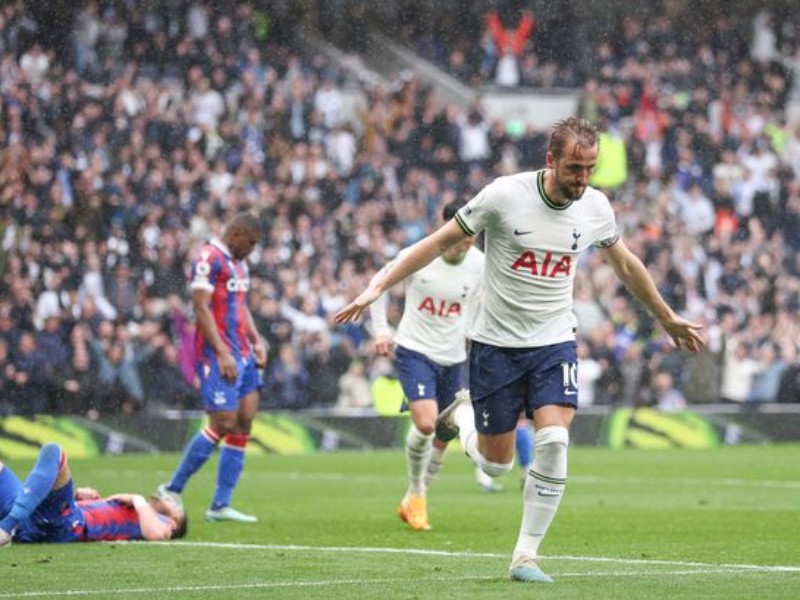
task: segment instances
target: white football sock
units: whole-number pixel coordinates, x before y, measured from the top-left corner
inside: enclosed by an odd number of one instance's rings
[[[466,453],[483,472],[493,478],[498,477],[508,472],[513,468],[514,460],[508,463],[498,463],[487,460],[479,451],[477,445],[477,433],[474,423],[474,413],[472,407],[468,405],[463,405],[456,408],[453,417],[455,422],[459,428],[459,438],[463,448]]]
[[[567,473],[567,452],[569,441],[569,431],[563,426],[549,426],[536,431],[534,460],[526,478],[523,495],[523,515],[518,539],[514,553],[515,558],[522,554],[535,559],[538,555],[538,549],[554,517],[559,505],[565,488]]]
[[[413,423],[407,435],[406,444],[406,451],[408,478],[409,485],[407,495],[412,494],[418,496],[424,496],[426,491],[425,476],[431,456],[432,442],[435,435],[432,433],[428,435],[422,434]]]
[[[425,477],[425,484],[426,488],[430,486],[433,481],[437,478],[442,466],[446,448],[440,448],[435,445],[432,445],[432,449]]]
[[[468,404],[461,404],[463,405],[457,406],[453,414],[453,419],[459,430],[459,436],[462,441],[464,439],[464,435],[475,431],[475,425],[474,412],[472,406]]]
[[[476,471],[475,472],[476,476],[476,480],[479,486],[483,488],[492,488],[495,484],[494,479],[485,473],[480,468],[476,467]]]

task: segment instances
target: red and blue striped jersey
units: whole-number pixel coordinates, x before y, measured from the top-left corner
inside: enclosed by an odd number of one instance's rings
[[[247,301],[250,282],[248,265],[245,260],[238,260],[233,257],[230,251],[220,240],[214,239],[205,244],[200,250],[198,258],[193,262],[190,278],[190,290],[201,289],[211,292],[210,308],[220,335],[235,358],[248,358],[252,353],[252,348],[247,335]],[[198,329],[196,336],[196,355],[200,360],[214,355],[213,349]]]
[[[76,503],[83,516],[84,522],[83,541],[143,540],[138,514],[134,508],[122,504],[116,500],[96,500]]]

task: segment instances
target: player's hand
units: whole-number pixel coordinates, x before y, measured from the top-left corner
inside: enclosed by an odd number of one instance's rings
[[[266,341],[262,338],[253,345],[253,350],[256,363],[258,367],[263,369],[267,365],[268,351]]]
[[[96,489],[89,487],[80,487],[75,490],[74,499],[77,501],[84,501],[97,500],[101,498],[100,493]]]
[[[217,357],[218,366],[220,373],[225,380],[230,381],[235,381],[237,377],[238,371],[236,361],[231,353],[227,351],[220,352]]]
[[[120,493],[108,497],[106,500],[111,501],[115,501],[120,504],[129,507],[133,507],[136,494],[130,494]]]
[[[374,345],[375,353],[379,356],[390,356],[393,349],[393,336],[390,334],[380,334],[375,336]]]
[[[337,313],[334,319],[337,324],[343,324],[358,319],[366,308],[380,297],[381,292],[371,287],[369,287],[353,301]]]
[[[699,332],[703,328],[702,324],[693,322],[674,316],[671,320],[662,322],[662,325],[671,338],[677,349],[686,349],[692,352],[699,352],[704,348],[705,343]]]

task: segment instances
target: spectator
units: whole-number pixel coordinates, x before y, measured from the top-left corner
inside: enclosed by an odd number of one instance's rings
[[[8,392],[12,407],[12,412],[17,414],[32,415],[47,412],[48,384],[48,373],[44,358],[37,348],[34,334],[29,331],[23,331],[20,336],[16,347],[11,354],[11,370],[6,369],[12,383]]]
[[[681,202],[680,214],[687,233],[698,236],[708,233],[713,229],[716,221],[716,216],[713,204],[709,198],[705,195],[701,186],[698,182],[690,186],[685,198]]]
[[[726,402],[741,403],[745,402],[750,391],[753,378],[759,370],[760,366],[758,362],[752,358],[750,349],[744,341],[732,340],[725,356],[721,389],[721,399]]]
[[[10,359],[9,348],[9,342],[0,336],[0,368],[0,417],[4,417],[14,413],[16,409],[12,403],[11,392],[14,384],[13,379],[15,369]]]
[[[681,391],[675,387],[672,375],[668,372],[664,371],[659,371],[653,377],[653,395],[655,408],[660,411],[667,412],[673,412],[682,410],[686,408],[686,400]]]
[[[149,330],[143,336],[143,347],[137,358],[138,362],[137,366],[143,386],[143,396],[147,402],[148,408],[160,407],[175,409],[196,409],[202,405],[199,389],[186,380],[179,361],[179,353],[166,334],[162,332],[159,325],[151,322],[143,325],[143,329]]]
[[[495,81],[497,85],[504,87],[516,87],[520,81],[520,67],[519,62],[524,46],[534,27],[534,20],[531,11],[523,11],[514,31],[507,30],[502,22],[500,15],[492,10],[487,16],[487,22],[494,44],[494,49],[497,53],[497,58]]]
[[[55,414],[71,414],[82,415],[97,419],[99,415],[99,408],[97,396],[98,377],[91,367],[91,357],[86,347],[80,347],[75,349],[69,362],[61,363],[55,369],[52,380],[52,406]]]
[[[309,376],[305,367],[300,360],[291,344],[285,343],[279,347],[277,356],[273,358],[265,374],[265,390],[264,397],[271,407],[277,407],[293,409],[308,408],[310,401],[306,390]]]
[[[578,363],[578,388],[580,391],[580,402],[582,406],[590,406],[595,404],[595,386],[602,373],[602,368],[599,362],[592,357],[590,346],[584,341],[579,341],[577,349]]]
[[[787,365],[782,374],[776,396],[776,401],[782,403],[800,403],[800,363],[798,360],[796,346],[790,343],[785,345],[783,352],[783,357]]]
[[[370,383],[366,375],[366,369],[363,359],[356,358],[351,360],[346,372],[340,376],[338,384],[339,393],[335,407],[339,411],[346,413],[352,410],[360,410],[371,408],[372,402]]]
[[[138,296],[137,283],[127,260],[122,260],[117,265],[114,271],[113,277],[108,281],[108,297],[110,302],[117,314],[118,318],[127,321],[135,317],[139,311],[138,306]]]
[[[132,349],[125,338],[120,338],[110,322],[104,322],[100,332],[100,338],[91,340],[89,347],[92,353],[92,361],[97,364],[98,376],[98,402],[101,412],[106,414],[120,412],[130,414],[143,407],[145,399],[144,390],[138,370],[138,356],[132,355]]]
[[[350,77],[295,38],[285,11],[270,11],[269,37],[258,26],[265,13],[246,2],[221,20],[207,1],[174,0],[168,20],[151,8],[85,0],[75,7],[73,22],[63,24],[73,52],[55,53],[50,34],[27,3],[8,3],[0,27],[0,107],[4,136],[0,143],[0,331],[14,354],[22,330],[41,330],[47,315],[59,313],[65,328],[72,318],[99,340],[102,320],[139,321],[181,287],[182,267],[199,240],[216,234],[228,213],[256,205],[268,227],[254,272],[270,292],[253,296],[254,317],[262,309],[274,348],[289,342],[310,375],[309,402],[334,403],[338,377],[368,336],[359,324],[331,331],[326,318],[397,249],[420,239],[442,203],[476,189],[516,165],[535,165],[547,133],[532,127],[512,137],[504,120],[491,121],[477,104],[468,111],[442,102],[411,73],[403,73],[392,88]],[[583,88],[582,110],[616,124],[628,153],[630,178],[617,189],[620,223],[636,252],[654,267],[662,293],[715,328],[713,311],[730,304],[734,320],[713,352],[690,358],[676,382],[690,400],[719,401],[716,363],[732,335],[752,345],[797,346],[798,329],[785,319],[764,333],[761,319],[794,312],[800,304],[798,133],[785,108],[796,87],[794,45],[758,7],[707,17],[713,40],[697,42],[680,37],[688,12],[676,7],[599,21],[587,30],[574,18],[585,52],[575,52],[558,37],[564,23],[551,22],[520,39],[524,18],[515,2],[492,7],[514,54],[502,57],[522,84]],[[596,403],[635,402],[651,382],[620,373],[623,353],[635,342],[650,352],[648,323],[616,301],[619,290],[590,256],[576,268],[576,306],[584,336],[603,372],[596,382]],[[478,3],[459,10],[459,27],[437,36],[454,17],[442,12],[406,15],[401,35],[477,87],[494,79],[501,50]],[[602,340],[595,331],[609,318],[622,325]],[[180,356],[190,356],[191,324],[181,337]],[[127,263],[128,276],[116,280],[119,263]],[[299,312],[280,316],[281,304]],[[354,340],[355,348],[343,347],[338,339]],[[94,97],[95,84],[102,84],[103,98]],[[716,213],[709,229],[709,201]],[[689,202],[699,188],[701,203]],[[786,32],[797,19],[787,15]],[[582,73],[598,74],[585,82]]]
[[[748,395],[747,402],[753,403],[774,402],[777,398],[782,376],[788,365],[783,360],[772,342],[764,342],[757,350],[757,359],[759,366],[753,377]]]
[[[69,361],[70,353],[70,349],[67,342],[68,331],[60,316],[55,315],[47,318],[41,331],[35,332],[36,345],[42,357],[43,363],[48,374],[52,373],[56,367]]]

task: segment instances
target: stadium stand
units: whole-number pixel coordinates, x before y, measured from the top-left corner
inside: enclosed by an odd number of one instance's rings
[[[444,202],[469,196],[497,175],[537,166],[548,131],[531,126],[520,129],[489,116],[478,95],[463,106],[446,100],[410,70],[377,73],[369,68],[370,26],[474,90],[496,85],[534,89],[568,86],[580,97],[578,112],[603,126],[603,148],[617,148],[602,166],[627,242],[647,263],[667,301],[708,325],[709,351],[693,357],[673,352],[650,320],[615,282],[597,255],[579,265],[576,301],[591,399],[597,405],[657,405],[666,393],[692,403],[797,402],[800,292],[800,126],[792,108],[800,99],[800,43],[795,12],[744,11],[734,16],[722,2],[703,3],[709,26],[689,38],[684,25],[698,14],[658,10],[621,16],[606,25],[610,36],[588,36],[587,48],[560,47],[553,37],[571,23],[533,10],[533,29],[514,43],[516,79],[501,79],[498,22],[515,36],[522,13],[517,3],[472,3],[453,30],[443,13],[432,14],[413,2],[402,3],[394,28],[356,2],[343,20],[303,11],[301,4],[236,1],[226,14],[209,1],[187,0],[148,4],[89,0],[56,4],[64,10],[60,23],[50,13],[19,0],[0,7],[0,415],[43,412],[103,415],[199,406],[192,376],[192,325],[186,300],[185,268],[194,247],[237,210],[257,210],[268,232],[253,261],[253,314],[273,348],[263,403],[265,408],[334,407],[342,374],[371,380],[386,373],[371,357],[366,323],[335,328],[332,317],[397,250],[429,233]],[[400,294],[393,294],[390,315],[400,315]],[[367,369],[347,370],[353,361],[366,361]]]

